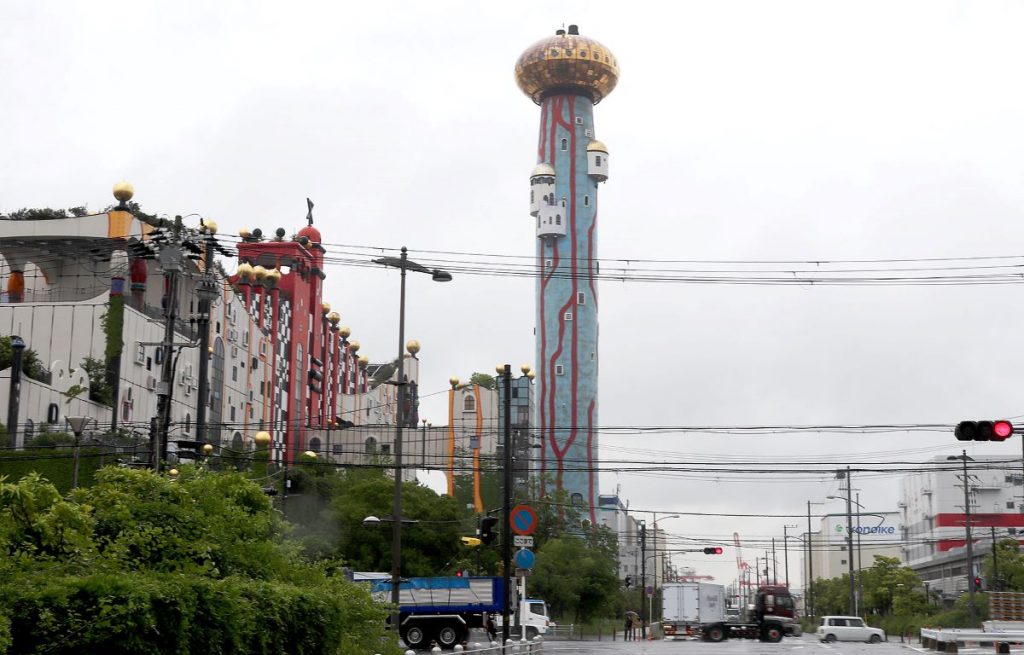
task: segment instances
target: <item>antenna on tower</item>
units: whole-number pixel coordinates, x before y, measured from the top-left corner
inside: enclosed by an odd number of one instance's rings
[[[311,199],[307,197],[307,208],[308,206],[307,217],[308,225],[311,226],[313,225],[313,212],[314,204]]]

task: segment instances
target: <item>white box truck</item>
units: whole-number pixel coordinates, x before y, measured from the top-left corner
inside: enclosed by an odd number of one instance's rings
[[[687,636],[699,636],[706,640],[716,642],[731,638],[757,639],[769,642],[778,642],[787,634],[798,634],[793,601],[788,589],[783,586],[764,585],[757,589],[754,606],[747,616],[738,620],[726,616],[726,597],[724,585],[692,582],[688,583],[667,583],[664,588],[664,614],[663,629],[666,637]]]
[[[726,599],[725,588],[721,585],[698,582],[669,583],[664,584],[663,593],[664,620],[663,625],[666,636],[695,635],[702,625],[726,622]]]

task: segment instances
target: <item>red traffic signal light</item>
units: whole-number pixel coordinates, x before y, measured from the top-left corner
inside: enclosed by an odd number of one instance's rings
[[[497,517],[489,516],[485,516],[481,519],[480,528],[480,536],[481,542],[485,545],[491,544],[497,536],[494,529],[498,521]]]
[[[974,580],[974,584],[975,590],[980,591],[982,588],[982,581],[981,577],[975,577]]]
[[[957,440],[964,441],[1003,441],[1013,435],[1014,429],[1011,422],[1004,420],[990,421],[985,420],[981,421],[963,421],[957,424],[954,433]]]
[[[704,554],[714,554],[719,555],[723,553],[723,547],[706,547],[702,549]]]

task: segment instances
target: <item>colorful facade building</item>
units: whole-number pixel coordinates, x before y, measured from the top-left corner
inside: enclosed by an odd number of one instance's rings
[[[279,227],[269,239],[258,229],[242,230],[237,245],[232,237],[222,242],[237,249],[237,271],[228,276],[217,261],[210,270],[217,292],[208,315],[201,315],[195,288],[208,272],[202,256],[184,258],[184,270],[177,277],[174,374],[170,387],[170,452],[177,441],[199,441],[238,452],[248,450],[257,431],[270,432],[276,462],[292,461],[305,450],[339,456],[340,433],[350,427],[394,421],[398,387],[373,381],[370,374],[377,370],[323,298],[325,248],[311,220],[293,235]],[[121,429],[144,439],[150,435],[160,385],[167,284],[158,252],[166,247],[150,222],[129,210],[130,187],[120,187],[122,206],[93,216],[63,216],[45,210],[0,223],[0,335],[19,335],[37,355],[45,371],[40,380],[23,378],[13,446],[24,446],[40,429],[65,430],[65,416],[88,416],[95,419],[88,430],[97,436]],[[409,424],[415,427],[419,368],[415,342],[410,342],[404,400]],[[6,426],[10,386],[10,370],[0,372],[0,419]],[[91,361],[107,369],[105,382],[84,374]],[[201,366],[208,368],[208,392],[201,398],[198,386]],[[196,423],[201,403],[205,408],[206,426],[200,435]],[[208,352],[200,353],[200,329],[208,329]],[[185,228],[202,242],[199,230]]]
[[[596,469],[598,450],[598,304],[597,281],[600,272],[597,257],[598,185],[608,178],[608,149],[596,137],[593,108],[615,88],[619,75],[618,63],[607,47],[590,38],[581,36],[575,24],[531,45],[516,62],[515,75],[520,89],[542,108],[536,155],[537,164],[530,177],[530,212],[535,220],[537,242],[536,253],[536,348],[538,389],[537,424],[542,440],[540,468],[542,495],[552,488],[565,489],[574,503],[589,507],[591,522],[596,520],[598,485]]]

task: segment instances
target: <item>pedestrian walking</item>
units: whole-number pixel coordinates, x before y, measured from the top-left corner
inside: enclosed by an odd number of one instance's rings
[[[624,633],[624,641],[631,641],[632,625],[632,617],[630,612],[627,612],[625,616]]]

